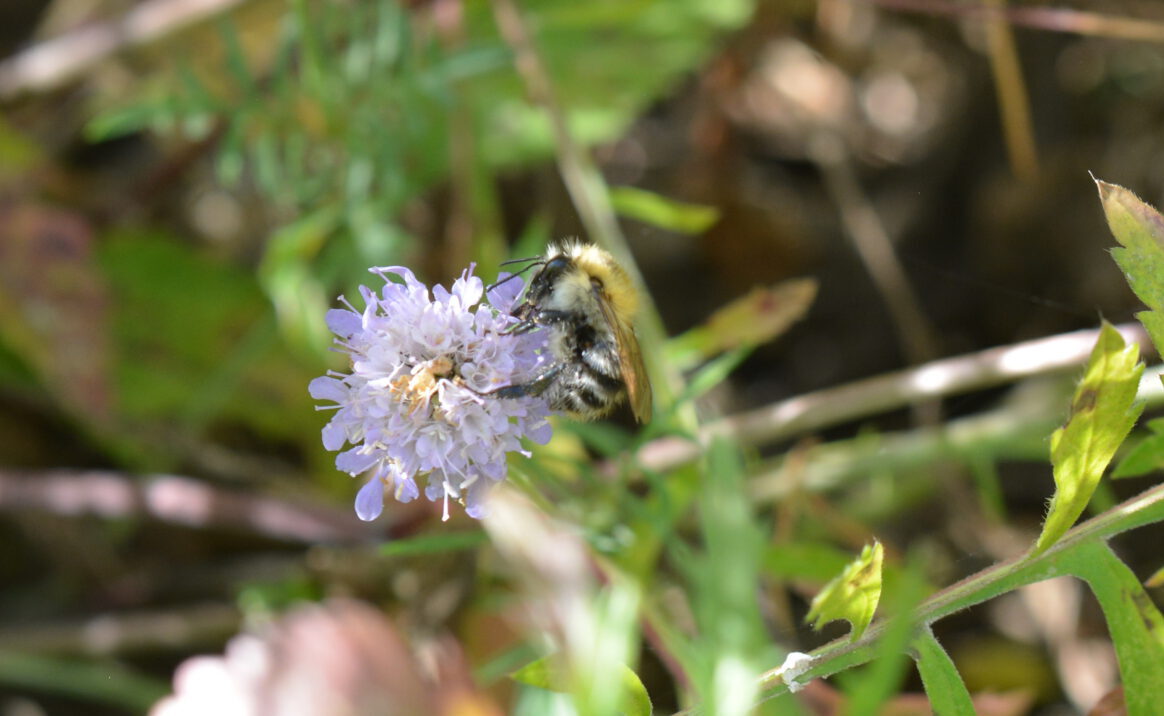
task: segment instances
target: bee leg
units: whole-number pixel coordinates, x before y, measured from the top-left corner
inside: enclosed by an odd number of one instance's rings
[[[514,324],[503,331],[504,334],[519,334],[529,332],[538,328],[570,320],[572,316],[569,312],[545,309],[531,311],[519,309],[515,314],[521,319],[519,323]]]
[[[530,396],[536,397],[541,396],[558,377],[565,364],[557,364],[529,382],[502,387],[483,394],[504,399],[512,399]]]

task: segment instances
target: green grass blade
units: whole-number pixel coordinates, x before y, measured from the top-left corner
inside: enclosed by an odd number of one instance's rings
[[[706,552],[700,556],[693,580],[697,585],[692,601],[701,635],[700,656],[694,677],[708,705],[709,712],[723,715],[749,713],[756,685],[754,675],[758,668],[753,662],[764,645],[764,627],[755,598],[762,556],[763,535],[744,487],[744,469],[737,445],[727,440],[716,438],[709,447],[698,511]]]

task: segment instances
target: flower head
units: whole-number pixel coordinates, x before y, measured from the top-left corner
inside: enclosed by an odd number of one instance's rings
[[[327,322],[341,350],[351,355],[351,374],[331,372],[310,382],[311,397],[333,402],[337,412],[323,430],[324,447],[338,452],[348,443],[351,447],[336,456],[337,469],[355,475],[367,471],[370,479],[357,493],[355,505],[359,518],[372,521],[382,512],[385,490],[404,503],[420,494],[414,478],[427,475],[426,495],[430,501],[442,500],[447,520],[449,498],[463,501],[470,516],[481,517],[481,501],[490,486],[506,477],[506,454],[515,451],[528,455],[519,442],[523,436],[541,444],[549,440],[548,405],[538,398],[492,399],[486,394],[498,388],[530,380],[543,360],[544,337],[536,333],[515,335],[502,332],[515,321],[509,314],[523,286],[518,277],[497,285],[483,302],[484,282],[468,268],[449,290],[437,285],[430,291],[405,267],[372,268],[386,282],[379,294],[361,285],[365,308],[360,312],[343,298],[346,308],[328,311]]]

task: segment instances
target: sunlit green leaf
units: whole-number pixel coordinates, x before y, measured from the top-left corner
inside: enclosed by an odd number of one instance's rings
[[[1136,314],[1149,333],[1158,351],[1164,350],[1164,217],[1125,188],[1097,180],[1101,202],[1111,231],[1122,247],[1113,249],[1111,254],[1123,271],[1132,289],[1150,310]]]
[[[901,689],[909,668],[908,648],[915,635],[918,624],[913,616],[927,589],[917,556],[902,573],[893,594],[883,594],[880,602],[885,605],[884,611],[893,616],[883,626],[874,648],[873,658],[866,667],[837,676],[847,700],[845,716],[876,716],[883,713],[886,705]],[[881,544],[875,544],[873,549],[881,549]]]
[[[711,227],[719,219],[719,212],[715,207],[685,203],[639,188],[628,186],[619,186],[610,188],[610,200],[615,211],[624,217],[637,220],[659,228],[685,234],[699,234]]]
[[[1138,345],[1126,345],[1118,331],[1105,322],[1084,374],[1075,391],[1068,422],[1051,435],[1051,457],[1056,488],[1043,529],[1036,546],[1036,552],[1040,552],[1056,542],[1082,514],[1115,452],[1133,427],[1143,406],[1134,402],[1143,366],[1138,360]]]
[[[830,621],[847,620],[851,624],[850,640],[856,640],[862,635],[872,619],[881,596],[882,582],[881,576],[884,548],[878,541],[864,548],[861,554],[845,568],[843,572],[816,595],[806,619],[817,630]]]

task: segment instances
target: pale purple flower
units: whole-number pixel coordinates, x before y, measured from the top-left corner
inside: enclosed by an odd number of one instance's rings
[[[524,437],[543,445],[550,438],[547,403],[537,398],[499,399],[486,395],[492,390],[532,379],[545,359],[545,338],[538,332],[516,335],[502,333],[515,320],[509,315],[523,286],[516,277],[491,290],[485,303],[483,281],[468,268],[449,290],[437,285],[430,291],[405,267],[387,267],[370,269],[386,281],[380,294],[361,285],[365,308],[359,312],[342,298],[346,308],[329,310],[326,320],[340,348],[351,356],[351,374],[333,372],[312,381],[308,389],[315,399],[333,402],[337,411],[322,433],[325,448],[336,451],[352,446],[336,456],[337,469],[355,475],[367,472],[370,480],[357,493],[355,508],[360,519],[373,520],[381,513],[386,490],[402,503],[418,497],[417,476],[427,476],[426,497],[444,502],[443,515],[448,518],[448,499],[463,501],[470,516],[481,517],[483,495],[507,474],[506,455],[513,451],[529,456],[519,441]]]

